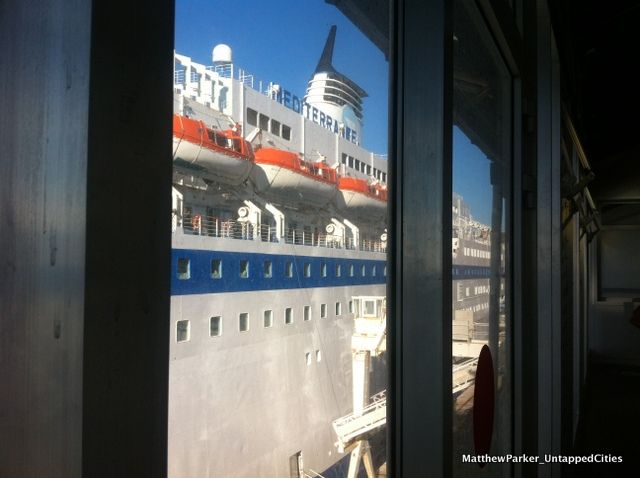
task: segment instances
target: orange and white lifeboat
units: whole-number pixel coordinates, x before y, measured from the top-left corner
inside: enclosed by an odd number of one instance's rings
[[[233,185],[238,185],[247,179],[253,164],[254,155],[251,145],[244,139],[238,131],[228,130],[215,130],[207,128],[204,122],[177,115],[173,115],[173,158],[176,165],[188,170],[194,170],[209,176],[214,180]]]
[[[251,176],[257,191],[266,196],[270,196],[276,202],[281,201],[290,204],[301,204],[319,206],[324,206],[336,195],[338,178],[336,171],[325,163],[305,161],[298,154],[288,151],[272,148],[260,148],[255,153],[255,166],[251,172]]]
[[[337,196],[337,204],[338,208],[344,211],[349,211],[357,213],[370,213],[374,214],[378,213],[383,214],[386,212],[387,204],[387,190],[386,186],[378,183],[371,183],[365,179],[350,177],[340,177],[338,185],[339,193]]]

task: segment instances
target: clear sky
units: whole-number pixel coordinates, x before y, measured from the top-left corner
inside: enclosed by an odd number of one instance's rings
[[[492,187],[490,183],[490,162],[484,153],[468,139],[468,138],[458,127],[454,127],[453,134],[453,190],[462,196],[471,209],[472,216],[478,221],[487,225],[491,225]]]
[[[373,152],[383,154],[387,153],[388,79],[388,63],[381,52],[333,6],[321,0],[240,0],[230,1],[208,0],[176,0],[176,20],[175,47],[178,52],[204,64],[211,65],[211,50],[217,43],[224,43],[232,47],[234,64],[264,81],[276,83],[300,97],[304,96],[307,84],[315,69],[331,25],[337,25],[333,64],[336,69],[353,80],[369,94],[364,103],[363,147]]]
[[[388,116],[388,63],[380,50],[343,16],[337,8],[320,0],[239,0],[231,1],[209,0],[176,0],[175,49],[202,64],[211,64],[211,50],[216,44],[224,43],[232,47],[234,63],[259,79],[276,83],[300,97],[304,96],[307,83],[315,69],[331,25],[338,25],[333,62],[334,67],[360,85],[369,95],[364,101],[364,130],[363,146],[372,152],[387,154]],[[458,128],[454,128],[453,190],[464,197],[476,219],[490,225],[491,203],[491,189],[489,181],[489,162],[485,156]]]

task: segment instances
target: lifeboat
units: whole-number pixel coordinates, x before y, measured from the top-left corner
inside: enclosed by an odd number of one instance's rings
[[[371,183],[365,179],[350,177],[340,177],[338,185],[339,193],[337,197],[337,204],[339,209],[359,213],[378,213],[385,214],[387,206],[387,187],[378,183]]]
[[[272,148],[260,148],[255,153],[255,166],[251,172],[251,176],[257,191],[266,196],[270,196],[276,202],[280,201],[292,204],[301,204],[319,206],[327,205],[337,193],[338,177],[336,171],[325,163],[305,161],[298,154],[288,151]]]
[[[177,115],[173,115],[173,156],[175,164],[186,169],[196,170],[200,173],[205,174],[215,180],[236,186],[246,180],[252,167],[254,155],[251,145],[241,137],[239,132],[231,130],[214,130],[206,127],[204,122]]]

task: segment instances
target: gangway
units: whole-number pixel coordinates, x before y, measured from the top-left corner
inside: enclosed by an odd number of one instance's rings
[[[386,390],[369,397],[369,374],[371,357],[376,357],[386,351],[386,298],[382,296],[354,296],[352,300],[354,307],[354,331],[352,337],[353,412],[334,421],[333,427],[338,439],[336,446],[341,453],[347,451],[351,453],[347,478],[356,478],[361,461],[363,461],[368,478],[376,478],[369,443],[367,439],[368,434],[386,424]]]
[[[386,352],[386,298],[382,296],[357,296],[353,298],[354,310],[354,329],[352,340],[353,412],[333,421],[332,425],[337,437],[336,446],[341,453],[351,452],[348,478],[355,478],[362,460],[369,478],[375,478],[375,474],[368,439],[370,433],[386,425],[386,389],[369,397],[369,380],[370,358]],[[463,391],[473,385],[478,358],[469,358],[453,366],[452,373],[452,393],[456,394]]]
[[[363,408],[361,416],[351,413],[334,421],[333,426],[335,432],[338,438],[337,446],[339,451],[343,453],[350,443],[351,443],[359,437],[380,427],[386,425],[386,390],[380,392],[372,397],[372,403]]]

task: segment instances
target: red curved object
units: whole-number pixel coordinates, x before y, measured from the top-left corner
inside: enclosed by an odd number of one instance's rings
[[[254,153],[251,146],[241,135],[234,131],[230,130],[214,130],[208,127],[201,121],[174,114],[173,117],[173,136],[216,152],[221,153],[227,156],[242,160],[254,161]]]
[[[490,349],[487,345],[484,345],[479,356],[475,379],[475,385],[473,405],[473,430],[475,454],[480,455],[488,454],[490,452],[493,430],[495,398],[494,375],[494,370],[492,357]],[[484,467],[484,463],[480,462],[480,467]]]

